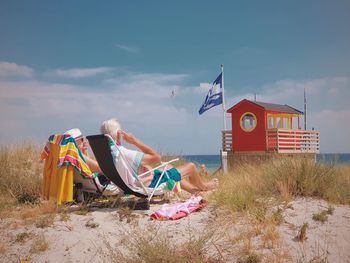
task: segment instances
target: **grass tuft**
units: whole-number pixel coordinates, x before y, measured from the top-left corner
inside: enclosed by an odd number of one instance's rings
[[[322,223],[326,222],[328,219],[328,212],[326,211],[322,211],[322,212],[314,214],[313,214],[312,218],[314,221],[318,221]]]
[[[65,222],[69,221],[70,219],[70,215],[68,213],[64,212],[62,213],[60,213],[60,221]]]
[[[333,206],[329,206],[327,210],[326,209],[327,214],[332,215],[333,215],[335,208]]]
[[[86,223],[85,226],[89,228],[96,228],[100,225],[98,223],[94,222],[93,218],[89,219]]]
[[[296,238],[298,241],[303,242],[307,239],[307,233],[308,223],[304,223],[301,227],[298,234]]]
[[[198,236],[191,235],[187,241],[176,245],[174,242],[170,242],[166,232],[161,232],[153,226],[143,230],[139,230],[131,233],[125,233],[126,237],[123,242],[126,251],[122,251],[117,247],[113,248],[109,243],[105,241],[108,254],[113,262],[140,263],[166,262],[167,263],[184,263],[219,262],[223,262],[219,256],[209,255],[207,253],[207,246],[213,242],[213,234],[212,230],[205,231]],[[181,255],[179,256],[173,256],[175,255]]]
[[[34,239],[31,250],[31,252],[35,253],[42,252],[46,251],[49,247],[49,243],[43,234],[38,236]]]
[[[125,219],[126,219],[127,223],[130,223],[131,222],[133,210],[127,206],[123,206],[119,208],[117,212],[118,216],[119,216],[119,220],[122,221]]]
[[[211,197],[219,206],[223,206],[233,211],[248,211],[256,206],[256,200],[259,196],[258,192],[261,186],[261,181],[254,167],[248,166],[247,169],[241,169],[236,172],[220,177],[220,184],[217,191],[215,191]]]
[[[263,247],[266,248],[274,248],[278,243],[280,236],[275,226],[271,225],[269,226],[268,226],[264,233],[262,237]]]
[[[23,232],[16,235],[16,237],[15,242],[24,243],[27,239],[31,237],[32,235],[31,233]]]
[[[35,225],[38,228],[46,228],[52,226],[54,222],[55,216],[54,214],[48,214],[50,215],[45,215],[40,217],[36,220]]]
[[[279,208],[273,212],[271,218],[273,223],[277,224],[275,225],[280,225],[283,221],[284,220],[283,215],[283,210],[280,208]]]
[[[242,258],[241,258],[236,262],[239,263],[259,263],[261,262],[261,258],[255,253],[252,252],[250,253],[246,256]]]
[[[350,203],[350,198],[348,198],[350,192],[349,188],[340,190],[339,186],[344,184],[350,186],[350,178],[346,178],[341,169],[333,164],[324,164],[301,158],[286,158],[281,161],[273,162],[268,166],[265,166],[264,176],[272,192],[281,195],[313,197],[321,198],[331,202],[346,203]]]
[[[19,196],[17,198],[18,203],[21,204],[38,204],[40,200],[38,196],[29,195],[26,193],[22,194],[19,194]]]
[[[75,214],[85,216],[90,212],[89,208],[85,206],[81,206],[80,209],[74,212]]]

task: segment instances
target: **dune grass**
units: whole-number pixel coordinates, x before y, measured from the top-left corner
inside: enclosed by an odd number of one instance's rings
[[[279,200],[287,201],[295,197],[313,197],[323,199],[333,203],[350,204],[350,166],[346,165],[340,166],[319,163],[300,158],[286,158],[281,160],[269,161],[258,165],[245,163],[237,166],[233,171],[226,175],[221,176],[219,189],[212,195],[212,199],[217,205],[225,207],[233,211],[251,211],[256,212],[257,208],[263,209],[272,197]]]
[[[29,203],[33,204],[39,202],[41,192],[42,172],[43,165],[39,160],[40,149],[31,143],[25,143],[20,145],[2,146],[0,149],[0,211],[20,204]]]
[[[286,158],[281,160],[269,161],[258,164],[242,164],[235,167],[234,171],[226,175],[220,175],[220,185],[218,189],[212,196],[212,200],[219,206],[224,206],[234,211],[251,211],[258,217],[264,217],[265,206],[271,197],[289,201],[293,197],[300,196],[321,198],[334,203],[350,204],[350,166],[317,163],[300,158]],[[43,163],[39,159],[41,148],[30,142],[16,145],[4,146],[0,147],[0,212],[7,208],[12,208],[22,204],[39,205],[41,191]],[[44,210],[54,210],[53,208],[48,209],[49,205],[45,205]],[[179,163],[184,162],[180,159]]]
[[[0,216],[13,216],[25,219],[48,213],[51,213],[56,211],[52,204],[40,202],[43,163],[39,160],[40,154],[40,147],[34,145],[33,143],[28,142],[22,144],[3,146],[0,147]]]
[[[195,235],[190,228],[185,231],[191,234],[183,242],[179,243],[169,242],[168,233],[155,226],[152,226],[145,229],[138,229],[137,231],[121,233],[122,237],[123,235],[122,248],[119,243],[117,246],[112,246],[109,242],[105,241],[105,246],[107,250],[108,257],[112,259],[113,262],[128,262],[132,263],[139,262],[149,263],[158,262],[165,262],[170,263],[181,262],[185,263],[190,262],[224,262],[219,253],[207,253],[210,246],[212,249],[216,241],[215,232],[210,226],[204,231],[198,235]]]
[[[350,165],[332,165],[312,162],[302,159],[285,159],[276,161],[268,161],[258,164],[249,164],[245,163],[237,166],[233,171],[225,175],[219,175],[220,185],[209,197],[214,204],[221,209],[225,208],[234,212],[247,212],[248,216],[256,223],[252,225],[250,232],[231,238],[232,247],[238,247],[239,262],[261,262],[264,257],[254,252],[252,242],[256,236],[261,236],[262,247],[267,249],[274,248],[279,249],[279,235],[276,227],[283,222],[283,214],[281,208],[269,209],[269,204],[276,204],[275,201],[288,201],[296,197],[311,197],[324,199],[333,203],[350,204]],[[33,223],[36,227],[43,228],[51,226],[53,222],[55,213],[59,211],[54,203],[44,202],[40,199],[43,163],[39,161],[39,157],[41,148],[29,143],[28,144],[0,147],[0,215],[19,217]],[[112,258],[120,262],[220,262],[225,261],[226,257],[220,253],[226,250],[216,247],[221,242],[214,242],[216,233],[208,231],[201,233],[198,237],[194,236],[186,242],[177,246],[169,242],[166,233],[153,236],[149,235],[155,232],[147,231],[143,234],[129,235],[125,245],[127,251],[137,251],[130,256],[130,253],[108,253]],[[33,244],[32,251],[46,251],[49,247],[49,243],[44,236],[38,236]],[[302,241],[307,239],[307,225],[305,223],[301,228],[297,239]],[[131,211],[120,209],[119,217],[121,220],[130,218]],[[16,236],[17,242],[25,242],[29,234],[22,232]],[[280,255],[276,256],[279,260],[263,262],[284,262],[285,257],[283,250]],[[85,226],[91,228],[99,227],[97,223],[90,220]],[[214,255],[205,253],[208,246],[214,247]],[[63,222],[70,217],[63,213],[60,218]],[[315,213],[314,219],[322,222],[323,218]],[[107,244],[110,252],[116,252],[115,248]],[[327,211],[327,216],[333,212],[332,206]],[[174,253],[181,254],[182,258],[174,257]],[[5,249],[0,243],[0,252]],[[326,216],[326,212],[322,212],[321,216]]]

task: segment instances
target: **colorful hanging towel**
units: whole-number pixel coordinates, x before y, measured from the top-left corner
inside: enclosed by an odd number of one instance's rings
[[[59,157],[57,165],[59,167],[65,166],[72,165],[79,174],[84,178],[90,178],[95,177],[86,163],[83,156],[81,152],[77,146],[75,140],[69,135],[63,135],[59,134],[57,135],[51,135],[48,140],[45,146],[41,155],[41,159],[44,160],[49,156],[50,150],[50,144],[58,145],[60,146]]]
[[[69,202],[73,201],[73,187],[74,175],[77,171],[83,178],[91,178],[93,176],[73,138],[66,135],[54,135],[50,136],[41,156],[45,161],[43,173],[43,183],[42,194],[45,199],[50,200],[55,200],[58,205],[59,205],[65,202]]]
[[[50,143],[59,145],[63,138],[71,136],[69,135],[62,135],[58,134],[60,135],[51,135],[46,143],[44,148],[41,154],[41,160],[43,160],[47,159],[50,153]]]
[[[186,216],[189,214],[199,210],[207,206],[208,202],[205,200],[203,200],[201,196],[192,196],[191,198],[184,202],[183,203],[165,204],[158,210],[149,216],[153,219],[158,220],[177,220]]]

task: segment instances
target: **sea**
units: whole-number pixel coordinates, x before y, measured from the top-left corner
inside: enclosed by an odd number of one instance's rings
[[[214,172],[219,168],[221,164],[220,155],[186,155],[182,156],[185,160],[193,162],[198,165],[205,164],[209,173],[213,173]],[[317,162],[332,164],[330,163],[341,164],[349,164],[350,166],[350,153],[328,153],[324,154],[317,154],[316,157]]]

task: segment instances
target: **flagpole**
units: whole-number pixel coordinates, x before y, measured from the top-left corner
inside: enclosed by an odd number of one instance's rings
[[[225,103],[224,86],[224,65],[221,64],[221,68],[222,80],[222,100],[223,116],[223,130],[226,131],[226,112]]]
[[[224,86],[224,67],[222,63],[221,65],[222,83],[222,99],[223,117],[223,127],[224,133],[226,130],[226,109],[225,105]],[[229,171],[228,170],[227,153],[224,148],[221,151],[221,167],[224,174],[225,174]]]
[[[306,93],[306,89],[304,86],[304,130],[308,129],[307,128],[307,106]]]

